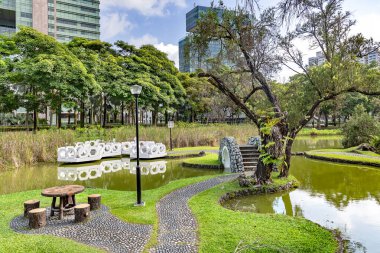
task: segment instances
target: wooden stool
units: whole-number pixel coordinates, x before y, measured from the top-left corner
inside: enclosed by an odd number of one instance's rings
[[[90,205],[88,204],[81,204],[74,207],[75,217],[75,222],[82,222],[86,220],[87,220],[90,215]]]
[[[88,196],[88,203],[90,204],[90,208],[91,212],[92,210],[96,210],[100,208],[101,206],[101,195],[99,194],[93,194]]]
[[[46,208],[36,208],[38,209],[33,209],[29,211],[28,215],[29,219],[29,227],[33,229],[41,228],[45,226],[46,226]]]
[[[28,212],[33,209],[36,209],[40,207],[40,201],[38,200],[29,200],[24,202],[24,217],[28,217]]]

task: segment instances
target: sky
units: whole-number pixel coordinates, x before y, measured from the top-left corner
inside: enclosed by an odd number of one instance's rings
[[[185,17],[187,12],[197,5],[210,6],[211,0],[109,0],[101,0],[101,39],[105,41],[112,42],[119,40],[123,40],[139,47],[145,44],[151,44],[160,50],[168,54],[169,59],[175,62],[178,68],[178,41],[186,35],[185,24]],[[344,3],[344,10],[351,11],[357,23],[353,30],[353,33],[361,32],[367,37],[371,37],[376,41],[380,41],[380,0],[346,0]],[[303,50],[305,59],[311,56],[316,52],[310,51],[306,42],[299,42],[298,46]],[[276,4],[279,0],[261,0],[260,4],[263,8]],[[237,0],[224,0],[225,5],[233,7]],[[284,70],[280,75],[284,77],[291,75],[288,70]]]

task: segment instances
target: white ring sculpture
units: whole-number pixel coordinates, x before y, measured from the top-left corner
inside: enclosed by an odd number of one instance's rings
[[[57,161],[64,163],[78,163],[83,162],[96,161],[106,157],[113,157],[123,155],[130,155],[131,158],[137,158],[137,152],[136,145],[135,141],[129,142],[125,142],[119,143],[114,141],[112,142],[103,142],[99,140],[94,141],[78,142],[73,146],[59,147],[57,153]],[[146,159],[161,158],[167,156],[165,144],[160,143],[156,143],[152,141],[139,141],[140,149],[140,159]]]

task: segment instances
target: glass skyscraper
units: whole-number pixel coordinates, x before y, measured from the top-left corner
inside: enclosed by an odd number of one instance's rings
[[[206,59],[216,57],[220,53],[222,49],[222,45],[220,41],[211,41],[208,46],[207,50],[206,55],[200,58],[197,53],[192,50],[189,46],[190,40],[189,36],[187,36],[178,42],[179,47],[179,70],[182,72],[193,72],[197,69],[207,67]],[[202,15],[204,13],[210,10],[210,7],[196,6],[186,14],[186,32],[192,32],[195,27],[196,27],[197,21]],[[222,9],[215,9],[221,18],[222,13]]]
[[[10,34],[16,32],[19,25],[32,27],[41,32],[49,35],[61,42],[67,42],[76,37],[81,37],[89,39],[99,39],[100,35],[100,19],[99,0],[2,0],[0,3],[0,34]]]

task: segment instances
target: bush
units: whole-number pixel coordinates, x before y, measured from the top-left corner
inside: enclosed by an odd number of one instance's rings
[[[362,105],[358,105],[355,109],[352,116],[343,129],[343,134],[344,136],[342,145],[347,148],[349,147],[356,146],[363,143],[370,143],[372,139],[372,136],[379,134],[379,126],[376,120],[367,113]]]
[[[376,136],[373,136],[371,143],[371,145],[375,148],[376,152],[376,153],[380,154],[380,135]]]

